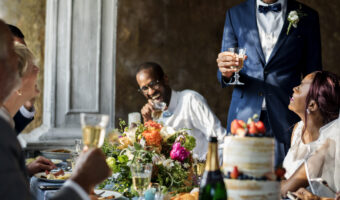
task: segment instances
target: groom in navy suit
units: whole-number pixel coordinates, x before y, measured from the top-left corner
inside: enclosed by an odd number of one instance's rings
[[[223,87],[227,87],[233,80],[232,76],[235,71],[231,66],[239,66],[238,62],[231,52],[227,52],[229,47],[241,47],[246,48],[246,58],[243,69],[240,72],[240,80],[245,85],[238,85],[234,87],[231,103],[229,108],[227,129],[230,133],[230,124],[232,120],[237,119],[246,120],[256,114],[260,115],[260,120],[264,121],[267,130],[267,134],[275,137],[275,166],[281,164],[290,146],[292,128],[299,118],[294,114],[288,110],[289,98],[292,94],[292,89],[299,84],[302,77],[314,71],[322,69],[321,58],[321,49],[319,21],[317,12],[306,6],[294,0],[248,0],[227,11],[224,29],[221,53],[218,56],[217,61],[219,69],[217,76],[219,81]]]

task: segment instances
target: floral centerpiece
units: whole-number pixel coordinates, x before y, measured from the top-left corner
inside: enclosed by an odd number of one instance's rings
[[[132,188],[132,180],[129,166],[134,162],[153,163],[153,169],[151,182],[159,184],[163,192],[171,192],[175,193],[182,192],[187,192],[196,186],[194,180],[192,151],[196,144],[195,138],[187,134],[187,129],[182,129],[177,131],[170,127],[166,127],[153,121],[149,121],[144,124],[139,124],[134,128],[124,128],[126,122],[122,121],[120,123],[121,128],[119,137],[109,137],[105,142],[102,148],[107,157],[107,162],[109,166],[113,171],[113,175],[99,186],[101,188],[111,189],[119,192],[128,198],[138,195]]]

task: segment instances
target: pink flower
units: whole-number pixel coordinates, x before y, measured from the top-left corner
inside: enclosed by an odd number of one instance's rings
[[[185,148],[181,146],[180,142],[175,142],[172,147],[172,151],[171,149],[170,155],[171,159],[181,161],[179,162],[183,162],[190,154],[190,152]]]

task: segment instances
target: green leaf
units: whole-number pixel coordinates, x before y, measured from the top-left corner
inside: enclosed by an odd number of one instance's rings
[[[136,151],[141,150],[142,150],[142,147],[139,143],[135,142],[134,145],[134,147]]]

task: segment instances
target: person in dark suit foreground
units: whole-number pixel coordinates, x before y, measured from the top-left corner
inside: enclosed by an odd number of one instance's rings
[[[0,186],[0,199],[4,200],[9,199],[33,199],[29,191],[29,187],[24,157],[21,147],[18,141],[14,130],[4,118],[0,118],[0,179],[4,182]],[[89,199],[88,194],[92,191],[94,186],[102,181],[109,176],[111,172],[105,161],[105,157],[100,149],[91,149],[81,154],[71,177],[56,194],[52,199],[59,200],[68,200]],[[20,83],[19,75],[17,67],[17,59],[14,53],[13,44],[13,40],[7,25],[0,19],[0,106],[2,106],[7,97],[16,89],[19,87]]]
[[[10,96],[6,100],[0,108],[0,116],[6,119],[11,126],[17,130],[18,124],[26,126],[32,119],[24,117],[24,113],[30,113],[24,105],[33,100],[40,92],[37,85],[37,79],[39,71],[39,67],[35,64],[33,55],[31,51],[24,45],[25,43],[23,39],[19,40],[14,36],[15,43],[14,47],[15,55],[18,61],[18,65],[17,66],[20,77],[21,83],[19,88],[12,92]],[[29,176],[31,176],[39,172],[56,168],[53,162],[46,158],[40,156],[32,162],[27,165],[27,169]],[[19,117],[22,120],[18,120]]]
[[[237,47],[246,48],[247,57],[240,72],[240,80],[245,85],[236,85],[233,90],[232,97],[229,109],[227,128],[229,133],[231,122],[235,119],[247,120],[256,113],[264,123],[267,129],[267,135],[275,137],[275,166],[281,164],[290,146],[291,133],[293,125],[299,120],[298,116],[288,109],[289,99],[292,93],[292,89],[300,83],[302,77],[314,71],[321,70],[321,47],[319,21],[317,12],[310,8],[294,0],[248,0],[227,10],[224,29],[221,52],[218,56],[217,60],[218,66],[218,79],[222,87],[228,87],[233,74],[235,71],[232,66],[239,66],[239,62],[235,55],[228,50],[228,48]]]

